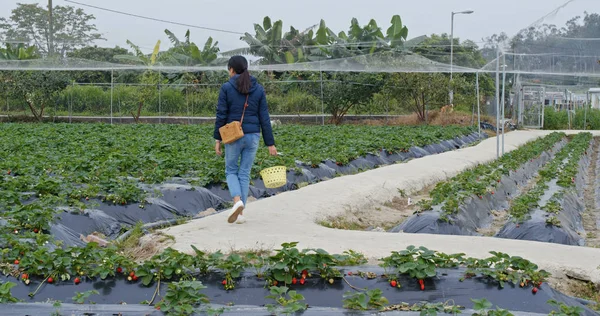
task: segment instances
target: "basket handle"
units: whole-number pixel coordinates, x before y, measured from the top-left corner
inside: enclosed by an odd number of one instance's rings
[[[266,158],[271,156],[267,156],[265,157],[258,162],[258,165],[262,165],[262,164],[266,159]],[[281,160],[283,160],[282,155],[283,157],[283,153],[279,153],[279,151],[276,156]]]

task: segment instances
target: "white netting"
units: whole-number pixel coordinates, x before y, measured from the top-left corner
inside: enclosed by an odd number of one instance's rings
[[[397,72],[410,73],[414,72],[423,73],[447,73],[451,72],[462,73],[473,73],[479,71],[476,69],[447,64],[434,61],[413,53],[404,53],[385,52],[346,58],[330,59],[313,62],[306,62],[279,64],[253,64],[249,68],[254,71],[316,71],[335,72],[339,71],[348,72],[369,72],[373,73],[382,72],[390,73]],[[97,70],[103,71],[114,70],[141,70],[150,69],[165,72],[190,72],[213,71],[226,71],[226,64],[213,66],[183,66],[175,64],[161,63],[152,66],[101,62],[74,58],[47,58],[45,59],[23,60],[0,60],[0,70],[41,70],[74,71]]]

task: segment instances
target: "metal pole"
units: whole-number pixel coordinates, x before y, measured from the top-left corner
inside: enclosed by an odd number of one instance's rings
[[[584,117],[583,130],[586,130],[587,120],[587,109],[589,105],[589,92],[588,90],[586,98],[586,102],[584,104]]]
[[[503,54],[503,68],[502,89],[502,107],[501,111],[502,127],[502,155],[504,155],[504,145],[505,125],[505,94],[506,88],[505,84],[506,74],[506,65],[505,54]]]
[[[69,105],[69,111],[68,109],[69,115],[69,123],[72,123],[72,103],[75,84],[75,81],[72,82],[72,87],[70,97],[71,101]]]
[[[499,86],[500,82],[499,73],[499,69],[500,53],[499,48],[497,45],[496,72],[496,93],[495,98],[496,96],[496,126],[497,154],[497,158],[501,157],[500,156],[500,139],[498,133],[500,129],[499,126],[500,116],[500,99]]]
[[[159,98],[158,102],[159,116],[159,123],[160,125],[162,121],[161,116],[161,104],[162,100],[161,87],[161,74],[159,70],[158,72],[158,94]]]
[[[454,17],[455,13],[453,11],[451,14],[451,23],[450,44],[451,52],[450,57],[450,75],[449,104],[453,104],[453,93],[452,88],[453,74],[453,33]]]
[[[480,100],[479,81],[479,72],[477,72],[476,75],[476,86],[477,104],[477,118],[478,134],[481,138],[481,134],[480,115]]]
[[[53,31],[54,33],[53,26],[53,7],[52,0],[48,0],[48,4],[49,22],[49,27],[48,31],[49,35],[48,40],[49,40],[48,45],[48,56],[52,56],[54,52],[54,46],[53,39],[54,41]]]
[[[113,104],[114,86],[114,69],[111,69],[111,84],[110,103],[110,120],[111,126],[113,123]]]
[[[321,109],[322,121],[322,125],[324,125],[324,100],[323,81],[323,74],[321,68],[320,71],[320,80],[321,98]],[[321,67],[321,61],[320,63],[320,69]]]

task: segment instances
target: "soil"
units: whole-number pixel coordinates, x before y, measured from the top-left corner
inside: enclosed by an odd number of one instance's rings
[[[554,272],[551,277],[547,281],[547,283],[556,290],[567,295],[591,301],[597,303],[595,310],[600,310],[600,285],[590,282],[586,276],[570,271],[560,273]],[[593,309],[595,307],[589,306]]]
[[[595,194],[596,188],[596,176],[598,171],[597,166],[600,145],[598,137],[596,138],[593,144],[591,160],[588,170],[588,176],[585,190],[584,191],[584,198],[586,209],[586,211],[583,215],[583,222],[584,228],[587,234],[586,236],[586,246],[591,247],[600,247],[600,230],[598,226],[600,222],[600,209],[596,202]]]
[[[323,226],[331,228],[353,230],[386,231],[400,224],[405,220],[414,214],[418,207],[416,203],[429,197],[429,193],[435,186],[430,186],[412,194],[408,194],[401,192],[399,197],[394,197],[392,200],[379,205],[375,205],[371,208],[355,209],[347,209],[343,214],[336,216],[330,216],[318,223]]]
[[[484,236],[492,237],[498,233],[506,223],[509,217],[507,210],[493,210],[491,211],[493,218],[492,224],[488,227],[484,228],[478,230],[478,232]]]

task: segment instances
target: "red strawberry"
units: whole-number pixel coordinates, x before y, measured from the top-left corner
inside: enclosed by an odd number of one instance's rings
[[[222,285],[226,285],[227,283],[226,279],[225,281],[224,279],[222,282]]]
[[[8,170],[7,173],[9,176],[11,174],[11,170]]]
[[[133,277],[135,274],[133,271],[131,272],[130,272],[129,276]]]
[[[134,282],[138,280],[138,276],[134,275],[132,278],[132,279]]]
[[[273,282],[273,286],[277,286],[278,282],[279,281],[275,280]]]
[[[535,294],[538,292],[538,288],[536,287],[535,286],[532,290],[532,293]]]
[[[34,230],[34,233],[38,233],[39,231],[36,227]]]
[[[300,282],[301,285],[304,285],[305,283],[305,279],[301,279]]]
[[[424,282],[421,278],[419,281],[421,291],[422,290],[423,292],[424,288]]]
[[[294,286],[297,282],[297,279],[294,277],[292,280],[292,284],[294,284]]]
[[[74,282],[76,285],[80,283],[81,281],[79,277],[78,277],[74,279]]]
[[[52,277],[49,277],[47,280],[48,283],[53,283],[53,281],[54,281]]]
[[[390,282],[390,284],[392,287],[396,287],[397,285],[397,281],[393,280]]]
[[[304,269],[301,274],[306,275],[308,274],[308,271],[305,269]]]
[[[19,263],[19,260],[15,260],[14,263],[16,265],[20,264]]]
[[[349,276],[352,276],[352,272],[351,271],[347,273]]]
[[[494,195],[494,191],[491,191],[491,194]]]
[[[122,268],[120,267],[119,266],[116,270],[117,273],[122,273]]]
[[[28,274],[24,273],[23,273],[21,277],[23,280],[28,279],[29,278]]]

